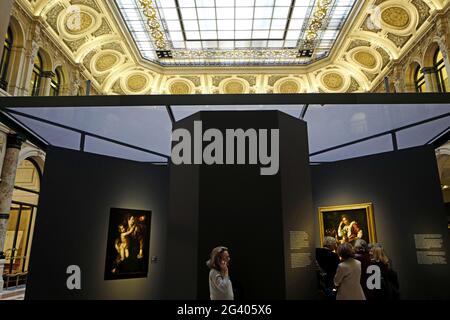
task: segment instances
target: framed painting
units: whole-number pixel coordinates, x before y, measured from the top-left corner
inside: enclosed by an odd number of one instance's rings
[[[338,244],[338,245],[346,242],[354,244],[357,239],[362,239],[369,243],[373,243],[377,242],[374,219],[373,206],[372,202],[371,203],[359,204],[325,207],[321,207],[318,209],[320,230],[320,240],[322,246],[324,237],[329,236],[335,238]]]
[[[148,273],[151,220],[151,211],[112,208],[110,211],[110,216],[107,243],[107,248],[104,280],[139,278],[147,277]]]

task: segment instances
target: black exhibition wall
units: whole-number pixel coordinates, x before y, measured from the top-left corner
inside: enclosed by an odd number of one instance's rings
[[[450,299],[450,268],[448,264],[439,265],[435,264],[430,265],[418,264],[415,234],[442,234],[448,262],[449,250],[447,220],[444,208],[435,154],[432,147],[420,147],[320,165],[312,166],[313,196],[316,214],[318,218],[317,208],[322,207],[366,203],[373,203],[377,241],[381,243],[387,252],[399,277],[402,299]],[[317,232],[316,243],[321,243]],[[316,231],[320,227],[316,218]]]
[[[167,235],[167,258],[165,288],[165,298],[178,300],[187,299],[196,299],[197,293],[197,270],[199,262],[197,250],[198,250],[198,223],[199,201],[199,166],[195,165],[170,166],[170,198],[168,222]],[[174,125],[174,129],[179,128],[186,128],[189,132],[193,132],[194,128],[194,121],[199,120],[199,112],[188,118],[181,120]]]
[[[316,277],[311,262],[304,266],[292,265],[292,257],[313,261],[313,221],[306,124],[302,121],[275,111],[264,112],[201,112],[175,124],[175,128],[185,128],[192,133],[194,121],[202,120],[204,130],[215,128],[224,133],[226,129],[280,129],[280,171],[274,176],[260,176],[260,165],[189,165],[171,166],[171,204],[169,221],[168,272],[170,276],[167,281],[168,299],[209,299],[207,259],[212,248],[221,244],[230,248],[231,260],[230,272],[237,299],[290,299],[313,298],[316,293]],[[291,231],[294,236],[300,236],[308,245],[301,248],[291,247]],[[195,288],[193,283],[192,279],[196,279]],[[190,287],[184,286],[188,281]],[[305,234],[310,238],[304,239]],[[178,270],[189,271],[183,273]]]
[[[157,166],[52,147],[47,150],[45,171],[32,246],[30,274],[26,292],[26,299],[161,299],[165,266],[166,236],[165,232],[168,206],[168,168],[164,166]],[[105,262],[109,220],[111,208],[146,210],[152,210],[149,257],[156,257],[156,261],[149,261],[149,272],[146,278],[104,281]],[[66,270],[69,265],[78,265],[81,269],[81,290],[68,290],[66,284],[67,275]]]

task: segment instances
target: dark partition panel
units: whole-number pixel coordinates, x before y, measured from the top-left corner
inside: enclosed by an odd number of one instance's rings
[[[449,251],[447,224],[434,151],[432,147],[422,147],[316,166],[312,166],[313,195],[315,208],[326,206],[335,206],[364,203],[373,203],[377,241],[381,243],[392,260],[393,266],[399,276],[402,298],[407,299],[438,299],[449,298],[450,269],[448,264],[418,264],[415,235],[436,234],[444,236],[443,250],[447,250],[447,262]],[[320,243],[318,236],[315,243]]]
[[[168,170],[166,166],[157,166],[50,147],[47,152],[46,166],[32,247],[30,274],[26,294],[26,299],[161,299],[165,266],[166,234],[165,235],[168,200]],[[148,276],[144,278],[121,280],[104,280],[105,262],[110,214],[110,208],[119,208],[151,211],[150,255]],[[69,265],[78,265],[81,269],[81,290],[68,290],[66,283],[67,275],[66,270]]]
[[[204,130],[212,128],[219,129],[224,135],[226,129],[280,129],[280,171],[274,176],[260,176],[260,165],[225,165],[171,166],[171,207],[169,221],[174,222],[169,225],[168,271],[180,268],[188,273],[172,272],[168,280],[169,298],[209,299],[208,270],[205,263],[213,246],[223,245],[229,247],[231,256],[230,272],[237,299],[277,299],[312,298],[316,292],[314,272],[310,263],[305,266],[292,265],[292,257],[314,260],[312,246],[304,245],[300,248],[291,247],[291,236],[311,237],[303,241],[310,244],[313,236],[313,222],[308,155],[306,124],[302,121],[274,111],[264,112],[201,112],[176,124],[175,128],[184,128],[192,132],[193,121],[202,120]],[[176,290],[179,283],[191,282],[192,277],[197,280],[195,293],[181,285],[183,292]],[[193,267],[197,268],[197,273],[192,272]]]
[[[167,233],[168,237],[167,248],[167,267],[165,287],[165,297],[168,299],[195,299],[197,291],[197,269],[199,261],[197,252],[198,248],[198,225],[199,203],[199,167],[195,165],[170,166],[170,202]],[[198,114],[181,121],[174,127],[181,127],[193,132],[193,121],[200,120]]]

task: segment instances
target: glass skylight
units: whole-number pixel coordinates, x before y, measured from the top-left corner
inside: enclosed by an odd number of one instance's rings
[[[17,107],[5,109],[6,115],[20,124],[24,129],[41,137],[48,144],[78,150],[83,146],[84,151],[139,161],[167,162],[171,153],[172,115],[175,121],[180,121],[200,111],[232,111],[237,113],[245,111],[264,112],[270,110],[277,110],[298,119],[302,117],[307,122],[310,157],[311,162],[329,162],[394,150],[393,132],[395,132],[396,146],[400,149],[426,145],[449,132],[450,116],[450,104],[386,104],[324,105],[312,104],[308,107],[301,105],[290,105],[281,103],[277,105],[190,105],[154,106],[137,106],[127,105],[107,106],[96,105],[89,107]],[[83,144],[81,132],[86,137]],[[230,123],[230,129],[235,127]]]
[[[144,58],[158,62],[163,65],[245,64],[308,64],[314,61],[328,56],[344,24],[355,5],[356,0],[159,0],[147,1],[147,6],[156,13],[157,28],[163,34],[164,47],[156,44],[154,21],[151,28],[141,0],[115,0],[124,20]],[[161,52],[170,53],[168,57]],[[312,41],[310,35],[313,30]]]

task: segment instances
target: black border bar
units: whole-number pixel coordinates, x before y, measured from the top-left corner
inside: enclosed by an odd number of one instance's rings
[[[379,104],[383,105],[396,104],[449,104],[450,110],[450,93],[395,93],[391,94],[381,93],[331,94],[313,93],[315,94],[258,94],[236,95],[153,95],[105,96],[90,96],[30,97],[0,97],[0,108],[35,107],[115,107],[138,106],[184,106],[219,105],[302,105],[308,104],[313,105]]]

